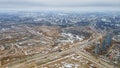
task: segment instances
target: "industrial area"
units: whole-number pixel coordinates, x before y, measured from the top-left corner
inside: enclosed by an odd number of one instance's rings
[[[97,14],[91,14],[90,12],[90,16],[74,14],[70,13],[65,13],[57,12],[54,14],[52,14],[41,12],[39,13],[25,13],[21,14],[17,13],[11,16],[10,14],[6,15],[3,14],[3,17],[0,17],[0,22],[1,20],[0,27],[0,68],[119,68],[120,66],[120,40],[119,25],[118,25],[120,21],[119,16],[116,16],[116,18],[112,18],[116,23],[117,25],[111,26],[112,21],[110,22],[111,19],[108,19],[109,17],[111,18],[111,16],[107,16],[107,13],[105,18],[104,13],[103,15],[97,16]],[[100,25],[97,24],[101,24],[98,22],[105,22],[104,24]],[[109,26],[107,25],[106,24],[107,21],[107,24],[109,23]],[[15,20],[12,18],[16,18]],[[15,17],[17,16],[18,18]],[[118,19],[117,21],[115,20]],[[16,22],[21,22],[19,23]]]

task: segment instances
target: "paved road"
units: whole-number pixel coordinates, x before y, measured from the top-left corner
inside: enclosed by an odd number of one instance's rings
[[[93,37],[93,39],[89,41],[88,42],[89,39],[85,41],[76,43],[77,44],[74,44],[72,45],[76,47],[72,48],[71,48],[67,50],[60,52],[56,52],[49,54],[44,55],[38,54],[31,57],[26,58],[21,60],[16,61],[12,63],[8,64],[8,68],[22,68],[35,67],[33,68],[38,67],[42,64],[48,63],[49,62],[54,61],[58,59],[62,58],[68,55],[70,55],[75,52],[79,54],[84,56],[85,57],[89,60],[95,63],[103,68],[115,68],[113,66],[106,63],[107,62],[102,61],[99,59],[94,58],[93,56],[89,55],[82,51],[83,48],[88,45],[96,41],[98,41],[96,40],[100,38],[100,35],[98,34],[94,34]],[[100,64],[101,62],[102,64],[103,65]]]

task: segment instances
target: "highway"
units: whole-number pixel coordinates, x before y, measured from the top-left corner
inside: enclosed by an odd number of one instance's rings
[[[73,54],[74,53],[78,53],[78,54],[83,56],[87,59],[96,64],[99,66],[101,67],[99,68],[114,68],[114,66],[109,64],[105,62],[100,59],[98,59],[94,57],[91,55],[90,55],[83,51],[84,47],[85,47],[94,42],[96,42],[100,37],[101,39],[101,35],[99,34],[93,34],[92,37],[91,37],[87,40],[83,41],[84,42],[79,42],[71,45],[75,47],[73,47],[71,48],[63,51],[61,52],[55,52],[43,55],[39,54],[32,56],[30,56],[30,57],[19,60],[18,60],[7,65],[7,68],[30,68],[28,67],[37,68],[41,68],[41,66],[47,63],[49,63],[53,61],[56,61],[60,59],[63,59],[63,57],[69,56]],[[90,41],[91,38],[93,39],[91,40]]]

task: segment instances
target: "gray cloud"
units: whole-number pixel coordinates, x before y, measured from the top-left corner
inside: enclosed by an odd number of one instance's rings
[[[52,8],[50,7],[54,8],[58,7],[56,8],[60,7],[59,8],[61,7],[62,9],[64,7],[65,8],[66,7],[70,8],[81,7],[107,7],[120,8],[120,0],[0,0],[0,9],[17,9],[15,8],[20,9],[18,8],[22,9],[31,8],[35,9],[36,8],[42,8],[40,7],[45,8],[50,8],[48,7]]]

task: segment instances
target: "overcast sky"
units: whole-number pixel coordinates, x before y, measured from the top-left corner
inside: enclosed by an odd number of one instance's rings
[[[90,10],[90,9],[95,10],[101,10],[99,9],[104,10],[102,9],[107,10],[120,10],[120,0],[0,0],[0,10],[10,10],[14,9],[19,10],[36,10],[51,9],[55,9],[53,10],[59,9],[63,9],[65,10],[70,9],[74,10],[75,9],[81,9],[81,10],[85,9]]]

